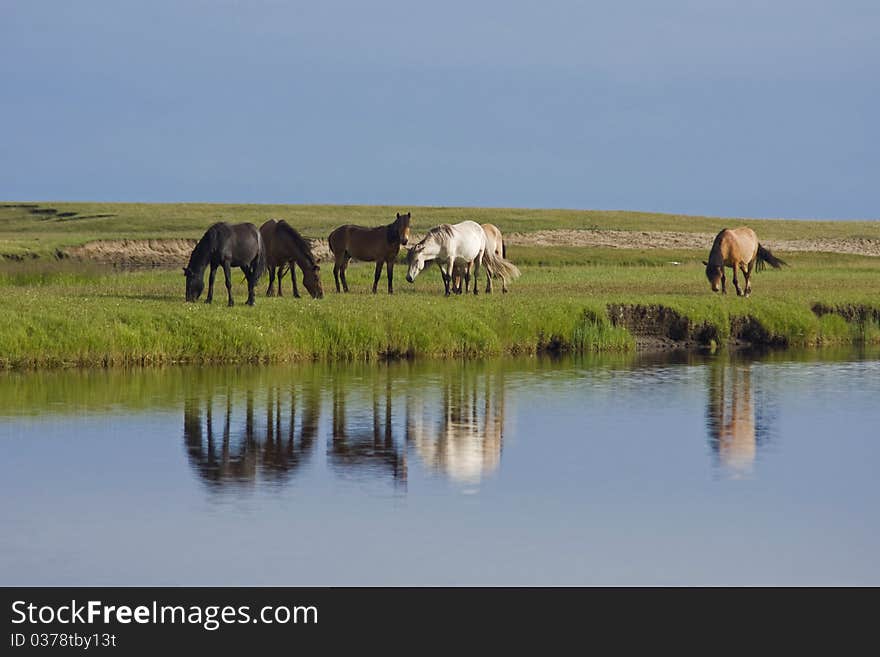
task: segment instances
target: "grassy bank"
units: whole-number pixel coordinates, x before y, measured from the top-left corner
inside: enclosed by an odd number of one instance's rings
[[[668,336],[668,326],[660,320],[640,327],[614,322],[608,307],[663,308],[687,327],[685,339],[724,344],[745,326],[749,335],[779,345],[808,346],[880,341],[880,258],[823,254],[790,254],[790,268],[755,275],[753,298],[712,295],[699,263],[704,253],[511,247],[509,256],[522,266],[523,275],[507,294],[444,298],[436,269],[425,271],[413,285],[405,283],[403,268],[396,269],[396,295],[369,295],[373,267],[354,264],[350,270],[351,295],[337,295],[332,289],[332,275],[324,271],[325,300],[259,297],[255,308],[244,307],[245,289],[240,273],[235,274],[236,308],[225,308],[225,290],[220,281],[214,305],[183,303],[183,276],[176,271],[157,270],[125,272],[77,263],[8,263],[0,267],[0,292],[4,300],[0,320],[0,366],[9,367],[170,363],[175,362],[277,362],[344,359],[363,361],[392,357],[439,357],[482,356],[558,350],[590,351],[633,350],[640,335]],[[839,313],[814,313],[817,303],[826,309],[866,308],[876,312],[865,322],[849,321]]]

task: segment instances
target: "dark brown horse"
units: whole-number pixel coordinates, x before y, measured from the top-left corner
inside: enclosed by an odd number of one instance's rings
[[[285,265],[289,265],[292,282],[293,297],[299,298],[295,265],[299,266],[303,273],[303,283],[312,298],[323,298],[323,289],[320,279],[320,269],[307,241],[285,221],[270,219],[259,228],[266,250],[266,260],[269,276],[269,284],[266,295],[273,296],[276,273],[278,281],[277,290],[278,296],[282,296],[282,280],[285,270]]]
[[[728,267],[733,268],[733,283],[738,296],[749,296],[751,292],[751,274],[755,268],[762,269],[765,262],[778,269],[787,263],[776,257],[767,249],[760,244],[754,231],[746,226],[735,229],[724,229],[717,234],[707,261],[703,261],[705,271],[713,292],[719,291],[726,295],[726,279],[723,268]],[[745,280],[745,289],[741,290],[737,278],[737,268],[743,273]]]
[[[409,238],[411,217],[410,213],[403,214],[397,213],[395,221],[388,225],[370,228],[352,225],[344,225],[335,229],[328,238],[329,246],[335,258],[334,275],[337,292],[340,292],[340,279],[345,292],[349,291],[345,273],[351,259],[376,263],[375,274],[372,291],[376,294],[383,263],[387,266],[388,293],[393,294],[393,266],[401,245],[406,245]]]
[[[265,270],[265,251],[261,235],[253,223],[232,224],[221,222],[213,225],[207,230],[192,252],[188,265],[182,269],[186,277],[186,301],[193,302],[200,297],[204,289],[204,271],[210,265],[209,286],[206,303],[212,302],[216,271],[218,267],[223,267],[228,297],[228,306],[233,306],[231,267],[240,267],[244,273],[248,283],[248,294],[247,305],[254,305],[254,287]]]

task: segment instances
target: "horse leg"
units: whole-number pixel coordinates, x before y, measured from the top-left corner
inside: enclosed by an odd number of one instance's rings
[[[241,268],[246,278],[248,285],[248,298],[245,305],[254,306],[255,300],[255,295],[254,293],[256,281],[255,272],[255,265]]]
[[[464,284],[462,287],[462,280],[460,277],[456,291],[457,294],[461,294],[469,290],[469,286],[471,277],[472,262],[468,262],[464,267],[464,271],[463,278]]]
[[[375,295],[377,292],[378,281],[380,280],[382,268],[384,261],[378,260],[376,264],[375,270],[374,281],[372,291]]]
[[[748,263],[747,267],[744,271],[745,283],[745,295],[746,297],[750,296],[751,292],[751,276],[755,262],[755,260],[753,260]]]
[[[478,278],[480,262],[483,257],[483,251],[480,251],[477,255],[476,259],[473,262],[474,288],[474,295],[478,295],[478,290],[479,286],[478,282]]]
[[[736,290],[737,296],[741,296],[744,294],[740,288],[738,281],[737,274],[737,270],[739,266],[739,262],[733,266],[733,284]]]
[[[349,288],[347,282],[346,272],[350,259],[346,252],[342,266],[340,274],[344,291],[349,293]]]
[[[269,285],[266,294],[267,297],[271,297],[274,296],[274,285],[276,273],[276,267],[268,267],[269,281]]]
[[[388,283],[388,293],[389,295],[393,294],[393,268],[394,262],[393,258],[386,261],[386,268]]]
[[[298,290],[296,271],[294,262],[290,262],[289,269],[292,281],[292,289],[294,298],[300,298],[300,294]]]
[[[337,293],[341,293],[340,284],[340,259],[336,258],[333,271],[334,275],[335,284]]]
[[[484,263],[484,267],[486,271],[487,281],[485,293],[490,294],[493,292],[493,274],[490,268]]]
[[[445,283],[445,296],[449,297],[451,293],[450,288],[450,284],[453,280],[454,274],[454,259],[449,258],[447,262],[446,268]]]
[[[209,285],[208,294],[205,303],[212,304],[213,296],[213,292],[215,279],[216,275],[217,265],[211,264],[210,268],[209,279]]]
[[[277,295],[281,298],[283,295],[283,290],[282,285],[283,277],[285,272],[284,263],[278,267],[277,286]]]
[[[724,267],[722,264],[721,271],[721,292],[722,294],[726,294],[726,277],[724,271]]]
[[[224,262],[222,266],[223,266],[225,278],[225,283],[227,291],[228,299],[228,306],[230,307],[234,306],[234,302],[232,294],[232,280],[230,264],[228,262]]]

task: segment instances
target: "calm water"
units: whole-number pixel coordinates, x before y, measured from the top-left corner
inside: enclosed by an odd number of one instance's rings
[[[266,584],[880,584],[880,433],[880,363],[876,354],[826,353],[748,357],[613,358],[258,368],[174,368],[163,370],[0,374],[0,484],[3,531],[0,535],[0,584]]]

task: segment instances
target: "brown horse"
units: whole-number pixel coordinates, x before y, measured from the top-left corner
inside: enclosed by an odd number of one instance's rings
[[[293,295],[296,299],[300,297],[297,285],[295,265],[299,265],[303,273],[303,283],[312,298],[323,298],[323,289],[320,279],[320,269],[307,241],[285,221],[270,219],[259,228],[266,249],[269,278],[268,296],[274,296],[274,285],[277,269],[278,286],[278,296],[282,296],[282,281],[285,271],[285,265],[289,265],[291,275]]]
[[[778,269],[787,263],[776,257],[767,249],[760,244],[754,231],[746,227],[732,229],[723,229],[716,237],[707,262],[702,261],[706,268],[705,272],[714,293],[719,291],[726,295],[726,278],[724,272],[724,266],[733,268],[733,283],[738,296],[749,296],[751,292],[751,275],[754,268],[761,269],[765,262]],[[741,290],[737,278],[737,269],[741,270],[745,278],[745,289]]]
[[[330,249],[335,258],[334,275],[337,292],[340,292],[340,279],[345,292],[349,291],[346,278],[346,269],[351,259],[356,259],[361,261],[376,262],[375,274],[372,292],[376,294],[383,263],[387,265],[388,293],[393,295],[393,266],[401,245],[406,245],[409,239],[411,217],[410,213],[403,214],[397,213],[395,221],[388,225],[370,228],[352,225],[344,225],[337,228],[330,234],[328,240]]]
[[[493,253],[498,257],[506,259],[506,248],[501,231],[494,224],[486,223],[481,225],[486,236],[486,251]],[[466,280],[470,280],[470,272],[474,263],[460,264],[456,263],[454,270],[453,293],[462,294],[462,274],[464,274]],[[486,293],[492,293],[492,276],[488,267],[486,268],[487,278]],[[508,293],[507,279],[502,278],[502,292]]]

